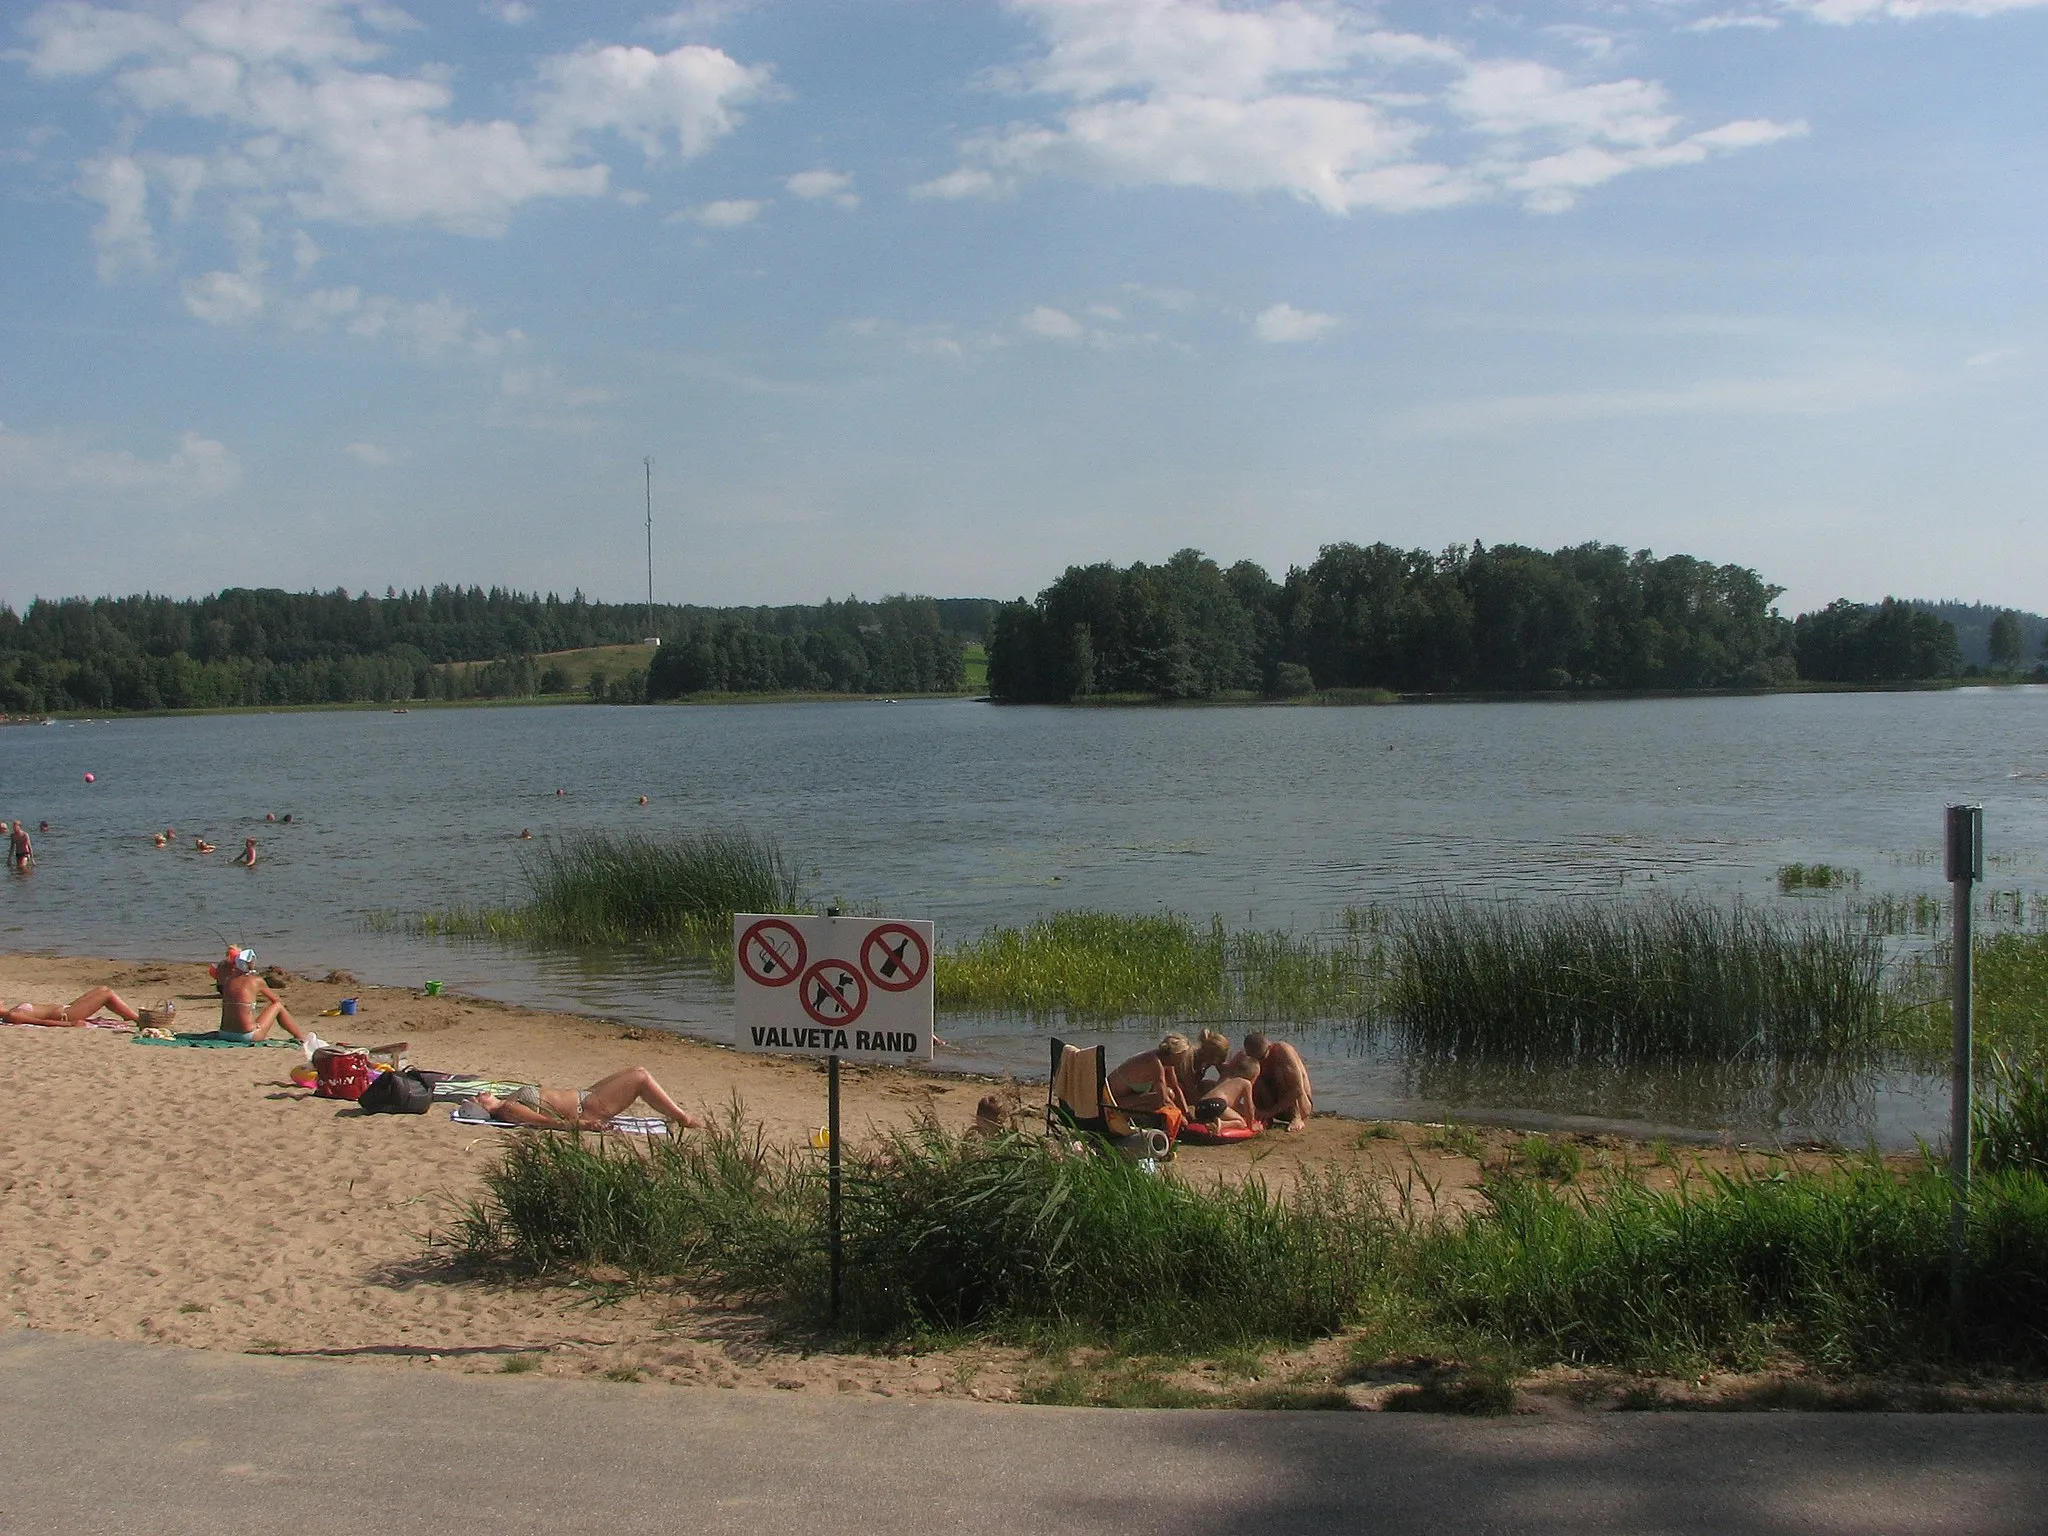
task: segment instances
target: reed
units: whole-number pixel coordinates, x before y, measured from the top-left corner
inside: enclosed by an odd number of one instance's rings
[[[595,832],[544,840],[522,855],[520,868],[528,899],[515,908],[451,907],[402,919],[401,927],[418,936],[484,938],[570,946],[655,945],[700,955],[725,955],[731,948],[731,919],[735,912],[784,912],[802,910],[805,895],[794,865],[773,838],[736,828],[712,829],[663,837]]]
[[[1713,1363],[1751,1369],[1791,1357],[1827,1369],[1880,1369],[1957,1357],[2015,1363],[2048,1361],[2048,1182],[2020,1174],[1986,1174],[1975,1186],[1966,1229],[1965,1333],[1952,1333],[1948,1285],[1949,1184],[1930,1166],[1901,1178],[1872,1159],[1818,1175],[1715,1176],[1667,1193],[1619,1181],[1594,1192],[1561,1191],[1537,1180],[1505,1180],[1486,1186],[1486,1210],[1462,1225],[1440,1227],[1418,1244],[1407,1282],[1443,1326],[1472,1330],[1535,1359],[1667,1368]]]
[[[1974,1167],[1987,1171],[2020,1171],[2048,1177],[2048,1075],[2039,1067],[2031,1071],[2022,1069],[2000,1051],[1991,1054],[1988,1090],[1977,1097],[1973,1105],[1972,1148]]]
[[[1776,874],[1778,888],[1783,895],[1804,891],[1827,891],[1841,889],[1861,889],[1861,871],[1823,863],[1805,864],[1796,862],[1780,866]]]
[[[1229,932],[1219,917],[1202,924],[1179,914],[1128,915],[1078,910],[1053,914],[1021,926],[997,926],[941,950],[935,969],[937,1005],[947,1010],[1092,1017],[1354,1018],[1370,1012],[1377,995],[1384,948],[1375,935],[1347,930],[1329,939],[1271,931]]]
[[[960,1329],[1012,1337],[1073,1328],[1140,1346],[1188,1350],[1232,1343],[1309,1337],[1339,1328],[1384,1260],[1394,1230],[1359,1187],[1341,1180],[1304,1180],[1282,1197],[1257,1184],[1203,1191],[1152,1175],[1117,1156],[1070,1153],[1021,1136],[980,1141],[924,1127],[851,1154],[846,1172],[844,1330],[866,1338]],[[454,1237],[468,1259],[544,1272],[603,1265],[777,1308],[797,1322],[818,1323],[826,1315],[825,1194],[820,1158],[806,1148],[774,1149],[734,1111],[706,1133],[629,1148],[575,1135],[523,1137],[485,1177],[485,1194],[469,1206]]]
[[[1386,1009],[1408,1043],[1429,1052],[1466,1059],[1569,1059],[1618,1067],[1659,1060],[1724,1060],[1750,1056],[1849,1055],[1881,1044],[1891,1006],[1885,985],[1882,942],[1838,916],[1791,920],[1748,906],[1721,908],[1692,899],[1626,903],[1577,902],[1545,906],[1431,902],[1403,915],[1394,926]]]

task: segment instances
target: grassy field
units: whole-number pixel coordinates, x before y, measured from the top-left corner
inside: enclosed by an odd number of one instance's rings
[[[1109,1151],[1076,1150],[1017,1135],[986,1141],[927,1128],[849,1157],[846,1205],[847,1289],[841,1332],[858,1340],[977,1336],[1034,1344],[1054,1339],[1172,1355],[1313,1339],[1356,1328],[1362,1352],[1431,1355],[1518,1372],[1558,1363],[1672,1371],[1710,1367],[1890,1371],[1982,1362],[2003,1368],[2048,1364],[2048,1182],[2030,1171],[1980,1174],[1966,1226],[1963,1328],[1949,1314],[1949,1185],[1932,1164],[1900,1172],[1868,1159],[1817,1170],[1694,1176],[1661,1191],[1615,1174],[1591,1189],[1503,1167],[1485,1184],[1479,1210],[1437,1217],[1347,1176],[1300,1179],[1282,1194],[1254,1180],[1203,1188],[1149,1172]],[[797,1326],[820,1328],[827,1312],[823,1159],[806,1146],[775,1147],[735,1109],[720,1127],[639,1147],[572,1135],[514,1139],[453,1235],[467,1261],[487,1269],[571,1276],[597,1267],[769,1309]]]

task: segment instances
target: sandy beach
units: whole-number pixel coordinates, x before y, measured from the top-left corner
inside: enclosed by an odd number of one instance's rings
[[[317,1098],[289,1078],[298,1050],[146,1048],[119,1030],[0,1027],[0,1091],[11,1111],[0,1124],[0,1316],[10,1324],[211,1349],[374,1359],[444,1370],[497,1371],[511,1355],[535,1356],[544,1371],[747,1388],[963,1395],[1014,1398],[1030,1364],[1016,1352],[987,1346],[935,1356],[814,1353],[745,1313],[672,1295],[618,1294],[569,1284],[490,1285],[454,1272],[435,1245],[512,1133],[459,1126],[438,1106],[425,1117],[363,1116],[353,1105]],[[686,1106],[717,1113],[736,1100],[777,1139],[800,1140],[826,1118],[823,1064],[762,1057],[660,1033],[459,997],[292,977],[281,990],[297,1017],[327,1035],[366,1044],[408,1039],[416,1066],[577,1087],[621,1066],[644,1065]],[[1176,1165],[1183,1177],[1289,1179],[1304,1167],[1349,1166],[1469,1202],[1482,1165],[1415,1126],[1369,1128],[1321,1115],[1305,1131],[1231,1148],[1183,1148]],[[137,1007],[176,997],[181,1030],[211,1028],[219,1007],[202,963],[139,964],[18,954],[0,959],[0,997],[63,1002],[105,981]],[[889,1069],[847,1068],[842,1109],[849,1144],[927,1114],[965,1128],[986,1082]],[[1604,1137],[1586,1144],[1587,1163],[1647,1161],[1644,1149]],[[1477,1131],[1482,1157],[1501,1156],[1514,1132]],[[363,999],[355,1019],[319,1018],[346,993]],[[1024,1102],[1042,1105],[1043,1085],[1019,1084]]]

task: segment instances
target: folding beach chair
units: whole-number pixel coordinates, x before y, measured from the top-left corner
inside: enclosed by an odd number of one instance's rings
[[[1076,1048],[1056,1038],[1052,1040],[1047,1122],[1048,1135],[1077,1130],[1093,1134],[1111,1142],[1120,1142],[1140,1131],[1158,1131],[1166,1137],[1169,1149],[1179,1133],[1181,1118],[1177,1113],[1120,1109],[1108,1087],[1105,1054],[1103,1047]]]

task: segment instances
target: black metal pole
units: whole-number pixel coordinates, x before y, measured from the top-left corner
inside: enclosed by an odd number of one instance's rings
[[[828,1207],[830,1286],[829,1315],[833,1325],[839,1322],[842,1304],[841,1170],[840,1130],[840,1058],[835,1054],[828,1056]]]
[[[1954,1326],[1959,1329],[1963,1322],[1966,1228],[1972,1173],[1973,1017],[1973,884],[1982,877],[1982,810],[1978,806],[1954,805],[1947,808],[1945,871],[1952,889],[1952,1084],[1950,1162],[1952,1193],[1949,1247],[1951,1313]]]

